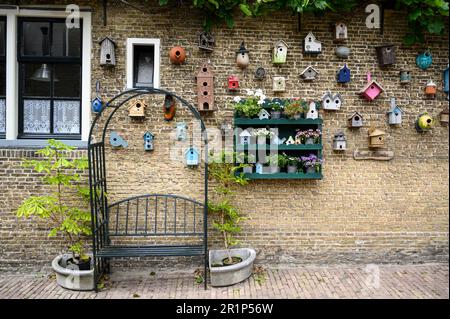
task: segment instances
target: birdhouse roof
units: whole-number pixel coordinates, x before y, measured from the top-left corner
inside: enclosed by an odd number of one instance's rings
[[[105,37],[97,43],[101,44],[106,40],[108,40],[113,43],[114,46],[117,46],[115,42],[116,41],[114,41],[110,38],[109,37]]]
[[[185,151],[185,155],[186,154],[189,152],[193,152],[197,154],[198,156],[199,153],[196,148],[192,147],[188,149]]]
[[[311,37],[313,41],[320,43],[321,43],[321,42],[317,40],[316,36],[311,32],[309,32],[305,38],[305,39]]]
[[[147,104],[141,100],[136,100],[132,101],[128,108],[129,109],[130,109],[136,105],[136,104],[140,103],[143,108],[147,107]]]
[[[151,135],[149,136],[154,137],[154,134],[149,131],[145,132],[143,136],[146,137],[144,136]]]
[[[344,70],[348,70],[350,68],[347,67],[347,63],[346,65],[345,63],[343,67],[339,69],[339,72]]]
[[[238,76],[234,75],[230,75],[229,77],[228,75],[228,80],[234,81],[238,81]]]
[[[359,112],[355,112],[349,117],[347,118],[350,120],[352,119],[356,116],[360,116],[358,117],[363,118],[361,114]]]
[[[449,114],[449,107],[447,106],[439,113],[444,114]]]
[[[270,115],[270,114],[267,110],[263,109],[260,109],[262,110],[258,113],[261,114],[266,114]]]
[[[249,130],[244,130],[238,135],[242,137],[248,136],[251,136],[250,132],[247,131]]]
[[[365,92],[371,85],[375,85],[382,91],[384,91],[384,89],[377,81],[373,80],[372,80],[368,82],[360,92],[361,93]]]
[[[287,48],[288,48],[288,46],[286,42],[282,40],[278,40],[275,44],[275,47],[279,46],[281,44]]]
[[[346,137],[344,133],[342,132],[337,132],[336,134],[335,132],[334,138],[335,140],[339,140],[344,141],[346,140]]]
[[[342,25],[347,26],[345,25],[347,24],[342,21],[337,21],[335,24],[335,26],[341,25],[342,23]]]
[[[304,69],[300,75],[304,75],[308,70],[312,70],[317,74],[319,74],[319,72],[311,66],[308,66],[308,67]]]
[[[391,108],[388,113],[392,113],[396,111],[396,110],[400,110],[398,111],[403,112],[403,110],[398,106],[396,105],[392,107]]]
[[[385,135],[385,132],[381,130],[377,129],[373,129],[369,130],[369,136],[371,137]]]

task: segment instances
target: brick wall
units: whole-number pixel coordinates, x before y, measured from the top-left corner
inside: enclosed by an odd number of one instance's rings
[[[242,244],[257,249],[260,262],[287,263],[348,263],[445,261],[448,257],[448,128],[439,124],[430,132],[419,134],[414,129],[415,118],[425,110],[436,118],[447,102],[442,92],[433,100],[425,99],[423,92],[427,80],[431,78],[442,88],[442,71],[448,64],[448,37],[429,37],[428,44],[433,55],[433,65],[424,72],[415,66],[415,57],[423,47],[405,48],[400,42],[407,29],[405,13],[386,11],[384,34],[365,28],[364,5],[356,8],[350,17],[331,13],[321,16],[303,16],[300,32],[297,18],[286,12],[255,19],[242,18],[237,20],[234,29],[214,28],[217,41],[215,51],[210,54],[199,51],[196,44],[202,21],[199,13],[186,7],[173,9],[155,14],[146,14],[120,4],[108,7],[108,26],[103,26],[101,7],[93,7],[93,22],[92,83],[101,80],[103,98],[112,97],[126,87],[125,68],[126,38],[161,38],[161,86],[196,104],[194,75],[202,61],[210,60],[215,72],[215,101],[218,111],[205,117],[206,126],[218,128],[224,119],[232,119],[231,96],[226,90],[226,77],[231,74],[239,75],[241,88],[262,88],[268,97],[299,97],[318,100],[328,89],[344,96],[344,106],[337,112],[320,112],[323,120],[324,159],[323,180],[255,181],[240,189],[234,203],[250,218],[243,223]],[[170,151],[175,142],[169,138],[177,121],[191,121],[190,113],[179,108],[175,120],[167,124],[162,117],[162,98],[147,99],[150,105],[144,122],[130,120],[123,107],[110,125],[129,141],[127,150],[108,150],[108,172],[110,201],[144,193],[173,193],[201,199],[203,175],[201,170],[187,169],[182,163],[169,160]],[[35,175],[20,168],[21,157],[34,154],[18,150],[0,152],[0,171],[2,191],[0,198],[0,270],[48,264],[60,245],[60,241],[46,239],[44,227],[16,219],[13,211],[25,196],[46,190],[41,188]],[[355,161],[352,155],[354,149],[367,147],[367,131],[372,124],[386,131],[388,148],[395,153],[392,161]],[[346,85],[336,84],[335,75],[344,62],[336,57],[331,24],[341,18],[347,22],[351,56],[346,62],[352,72],[352,81]],[[99,47],[96,42],[108,35],[117,43],[117,66],[111,69],[99,67]],[[366,82],[366,73],[369,69],[386,90],[375,102],[367,102],[357,95]],[[374,46],[393,42],[397,47],[397,61],[394,66],[381,70],[378,66]],[[402,126],[389,127],[386,117],[390,97],[396,97],[397,103],[405,111]],[[282,38],[289,46],[287,63],[280,66],[271,65],[271,51],[273,43]],[[322,43],[323,53],[315,57],[302,54],[302,40],[311,30]],[[235,64],[235,52],[243,40],[250,51],[250,67],[242,72]],[[332,136],[339,128],[344,130],[348,140],[348,150],[344,153],[334,153],[331,148]],[[169,63],[168,51],[177,44],[187,49],[187,62],[179,67]],[[358,130],[346,129],[346,117],[357,110],[364,116],[366,126]],[[142,133],[149,129],[156,133],[155,152],[145,153],[142,146]],[[301,80],[298,74],[311,63],[320,73],[318,80],[308,83]],[[282,94],[272,94],[272,76],[286,76],[287,90]],[[404,67],[414,72],[411,86],[400,86],[398,73]],[[268,78],[262,82],[254,81],[254,71],[260,65],[268,71]],[[220,243],[211,229],[211,246],[216,249]]]

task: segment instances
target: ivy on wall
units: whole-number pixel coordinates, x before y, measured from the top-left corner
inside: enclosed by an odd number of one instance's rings
[[[204,29],[209,30],[215,25],[219,25],[225,23],[229,28],[233,28],[235,17],[242,13],[246,16],[251,17],[255,17],[265,15],[279,11],[290,12],[294,14],[309,13],[323,13],[327,11],[342,12],[349,12],[359,3],[367,3],[367,1],[349,0],[190,0],[191,7],[199,9],[204,12]],[[398,0],[392,1],[384,0],[379,2],[384,3],[390,7],[393,3],[395,9],[406,11],[408,15],[409,31],[404,38],[404,43],[407,45],[426,42],[426,33],[441,35],[445,29],[445,20],[447,20],[449,8],[448,1],[442,0]],[[159,0],[160,6],[166,6],[172,1],[180,1],[178,0]]]

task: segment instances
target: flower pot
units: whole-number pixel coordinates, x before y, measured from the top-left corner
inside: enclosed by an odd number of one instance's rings
[[[297,114],[291,117],[296,120],[297,120],[301,118],[303,116],[301,114]]]
[[[312,174],[316,172],[316,171],[315,167],[310,167],[306,168],[306,173],[308,174]]]
[[[287,173],[296,173],[297,171],[297,166],[295,165],[288,165],[287,168]]]
[[[209,250],[209,267],[210,271],[211,285],[217,287],[234,285],[235,284],[244,281],[252,275],[254,261],[256,257],[256,251],[250,248],[241,248],[239,249],[231,249],[229,250],[232,257],[238,257],[242,259],[242,261],[236,264],[227,266],[223,266],[223,260],[228,257],[227,250]],[[214,266],[216,265],[222,265],[220,266]]]
[[[307,138],[305,142],[305,144],[308,144],[306,145],[311,144],[316,144],[314,142],[314,138]]]
[[[95,286],[94,275],[94,265],[93,260],[91,255],[90,270],[79,270],[79,267],[75,265],[71,265],[67,266],[63,263],[64,255],[58,255],[52,262],[52,267],[56,274],[57,283],[62,287],[67,289],[79,291],[85,291],[94,290]]]
[[[274,119],[280,119],[281,117],[281,111],[271,111],[271,118]]]
[[[253,173],[253,166],[248,166],[243,168],[243,173],[249,173],[249,174]]]

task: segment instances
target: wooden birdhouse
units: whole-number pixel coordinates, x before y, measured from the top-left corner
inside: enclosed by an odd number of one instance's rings
[[[449,66],[447,66],[443,73],[443,90],[446,94],[447,92],[447,100],[449,96]]]
[[[433,98],[437,95],[436,94],[437,88],[436,90],[436,85],[433,80],[429,79],[425,88],[425,93],[428,97]]]
[[[250,132],[246,129],[239,134],[240,138],[240,144],[243,145],[249,145],[250,143],[251,136]]]
[[[203,63],[199,69],[196,77],[197,83],[198,108],[199,111],[215,111],[214,104],[214,76],[211,67],[208,63]]]
[[[305,37],[304,42],[304,53],[311,54],[317,54],[321,53],[321,51],[322,43],[316,39],[316,38],[312,32],[309,32],[307,36]]]
[[[152,151],[154,148],[154,142],[153,144],[154,139],[154,135],[149,131],[148,131],[143,134],[144,145],[144,150],[147,151]]]
[[[350,69],[348,68],[346,64],[344,64],[344,66],[338,71],[337,76],[337,82],[340,83],[345,83],[350,82],[351,74]]]
[[[129,114],[130,117],[137,118],[144,118],[145,116],[145,107],[147,107],[147,104],[142,100],[134,100],[130,105],[128,108]]]
[[[294,140],[293,136],[289,136],[286,142],[284,143],[287,145],[293,145],[295,144],[295,140]]]
[[[116,60],[115,53],[116,43],[108,37],[104,37],[99,43],[101,47],[100,52],[100,65],[103,66],[115,66],[116,64]]]
[[[369,136],[369,147],[372,148],[379,148],[384,146],[385,144],[385,132],[381,130],[374,128],[370,128],[368,132]]]
[[[348,127],[353,128],[358,128],[363,126],[363,117],[358,112],[354,112],[347,120],[348,120]]]
[[[191,147],[185,151],[185,161],[186,165],[190,167],[194,167],[199,165],[199,153],[197,149],[193,147]]]
[[[286,63],[288,46],[287,45],[283,40],[280,40],[276,42],[274,47],[273,50],[273,56],[272,63],[277,64],[281,64]]]
[[[239,50],[236,51],[236,63],[239,68],[244,69],[249,65],[249,52],[245,47],[245,45],[243,41],[240,46]]]
[[[188,128],[186,123],[184,122],[180,122],[176,124],[176,139],[179,141],[185,141],[187,138],[187,130]]]
[[[342,22],[339,22],[335,23],[335,38],[336,42],[344,41],[347,40],[347,26]]]
[[[338,151],[342,151],[346,150],[346,138],[344,133],[342,132],[338,132],[334,135],[333,142],[333,150]]]
[[[125,148],[128,147],[128,142],[120,136],[117,132],[113,131],[112,131],[110,135],[110,144],[115,148],[121,147]]]
[[[360,92],[360,94],[370,101],[372,101],[380,95],[384,90],[380,84],[374,80],[371,79],[371,75],[369,71],[367,74],[367,83],[364,87]]]
[[[395,64],[395,57],[396,59],[395,52],[395,46],[391,44],[388,44],[384,45],[375,47],[379,64],[381,67],[383,66]]]
[[[322,106],[324,110],[339,110],[341,106],[343,101],[341,95],[338,93],[334,95],[329,91],[322,97]]]
[[[271,118],[270,114],[267,110],[263,109],[262,108],[258,115],[259,119],[262,120],[266,120]]]
[[[391,98],[391,108],[387,114],[388,114],[389,118],[389,124],[392,125],[397,125],[402,123],[402,111],[400,107],[396,105],[395,98]]]
[[[441,125],[446,126],[449,124],[449,108],[447,105],[440,113],[440,121]]]
[[[318,118],[318,114],[316,102],[312,101],[311,101],[308,106],[308,110],[306,114],[306,119],[316,119]]]
[[[310,81],[315,80],[319,73],[318,71],[311,66],[308,66],[307,68],[303,70],[303,72],[299,75],[306,81]]]
[[[233,75],[229,75],[231,76],[228,76],[228,90],[233,91],[239,89],[239,81],[238,76]]]
[[[285,79],[284,77],[274,77],[273,80],[273,92],[283,92],[286,90],[286,86]]]
[[[407,84],[411,82],[411,72],[408,70],[401,70],[400,73],[400,83],[403,84]]]
[[[205,50],[210,52],[214,50],[215,44],[215,38],[213,34],[209,32],[204,31],[199,34],[198,45],[199,49]]]

